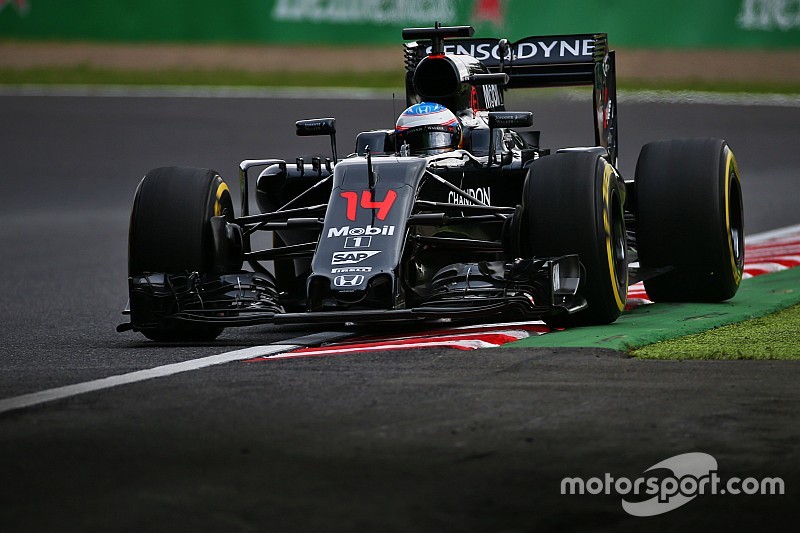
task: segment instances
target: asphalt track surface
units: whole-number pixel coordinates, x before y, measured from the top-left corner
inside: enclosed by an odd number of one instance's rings
[[[634,360],[614,351],[546,348],[464,351],[431,349],[249,363],[235,362],[77,396],[0,414],[0,531],[47,531],[484,530],[753,529],[797,523],[800,488],[800,364],[789,362],[663,362]],[[147,168],[176,164],[215,168],[225,177],[237,197],[236,168],[241,159],[327,152],[325,140],[294,138],[294,119],[336,115],[341,153],[360,130],[387,126],[401,109],[388,98],[354,100],[40,97],[0,96],[0,353],[0,399],[296,338],[314,330],[268,326],[226,331],[216,343],[170,347],[114,331],[126,299],[126,230],[134,189]],[[743,176],[747,234],[799,223],[800,107],[641,104],[620,102],[621,170],[631,177],[639,147],[650,140],[683,136],[722,136],[733,146]],[[657,462],[686,452],[704,452],[717,458],[720,477],[782,477],[785,496],[703,495],[676,510],[648,519],[624,513],[619,495],[560,495],[563,477],[637,477]],[[591,106],[586,101],[546,100],[532,102],[544,146],[590,145]]]

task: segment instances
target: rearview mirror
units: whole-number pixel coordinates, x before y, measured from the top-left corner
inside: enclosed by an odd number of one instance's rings
[[[496,112],[488,112],[489,118],[488,124],[490,128],[515,127],[531,127],[533,124],[533,116],[532,112],[522,112],[498,111]]]
[[[300,120],[296,122],[296,132],[297,136],[311,136],[332,135],[336,133],[335,125],[336,119],[334,118],[322,118],[316,119]]]
[[[300,120],[296,122],[296,134],[299,136],[319,136],[326,135],[331,137],[332,161],[334,165],[338,162],[336,144],[336,139],[335,118],[321,118],[315,119]]]

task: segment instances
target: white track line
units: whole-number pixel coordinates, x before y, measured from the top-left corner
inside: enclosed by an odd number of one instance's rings
[[[800,224],[795,225],[764,232],[750,236],[747,236],[745,240],[747,244],[758,244],[773,240],[790,236],[796,234],[800,234]]]
[[[318,88],[310,87],[206,86],[150,86],[55,84],[21,84],[17,85],[0,85],[0,96],[118,97],[135,98],[254,98],[321,100],[337,99],[342,100],[382,100],[404,94],[404,88],[387,89],[347,87]],[[800,107],[800,96],[792,94],[746,93],[727,93],[696,91],[621,91],[618,95],[619,103],[695,104],[710,105]],[[542,93],[541,97],[550,99],[585,100],[587,92],[567,90],[560,93]],[[525,96],[535,94],[529,92]]]
[[[730,106],[764,106],[796,108],[800,106],[800,96],[792,94],[756,93],[726,93],[699,91],[643,91],[619,91],[618,98],[620,104],[628,103],[683,104],[717,105]]]
[[[89,392],[100,390],[199,369],[215,365],[285,352],[300,348],[303,344],[281,344],[279,345],[258,346],[211,356],[124,374],[56,388],[0,400],[0,413],[28,407]]]
[[[333,331],[329,332],[320,332],[287,340],[280,344],[257,346],[192,360],[157,367],[42,391],[0,400],[0,414],[10,411],[24,408],[85,393],[176,374],[231,362],[278,354],[330,341],[338,340],[353,334],[349,332]]]

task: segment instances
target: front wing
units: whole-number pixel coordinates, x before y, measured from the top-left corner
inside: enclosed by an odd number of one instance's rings
[[[502,315],[521,319],[536,319],[583,310],[587,304],[576,292],[581,276],[581,267],[576,255],[555,258],[515,261],[508,264],[500,261],[454,265],[442,271],[432,282],[431,295],[422,304],[410,308],[388,309],[353,309],[330,312],[285,312],[280,304],[274,278],[268,273],[241,272],[223,275],[173,274],[155,274],[132,277],[129,281],[131,298],[137,302],[126,310],[132,322],[118,326],[118,331],[140,330],[171,322],[200,323],[225,327],[264,324],[353,324],[377,322],[463,320]],[[150,319],[144,323],[128,310],[132,307]]]

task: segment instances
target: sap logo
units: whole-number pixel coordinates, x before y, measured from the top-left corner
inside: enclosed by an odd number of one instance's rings
[[[392,236],[395,230],[395,226],[380,226],[374,227],[368,224],[365,228],[345,226],[338,228],[330,228],[327,237],[360,236],[365,235],[370,236],[379,235]]]
[[[480,187],[482,188],[470,189],[466,189],[464,192],[475,198],[486,205],[492,205],[491,198],[491,187]],[[466,199],[452,191],[448,192],[448,203],[455,204],[473,205],[472,201]]]
[[[334,278],[334,286],[339,287],[355,287],[361,285],[365,279],[363,275],[341,275]]]
[[[372,251],[354,252],[340,251],[338,252],[334,252],[331,264],[333,265],[356,264],[362,262],[362,261],[380,253],[380,251]]]
[[[347,248],[370,248],[372,236],[357,236],[353,237],[346,237],[344,247]]]
[[[350,273],[357,272],[361,272],[368,273],[372,271],[372,267],[344,267],[340,268],[332,268],[331,271],[332,274]]]

